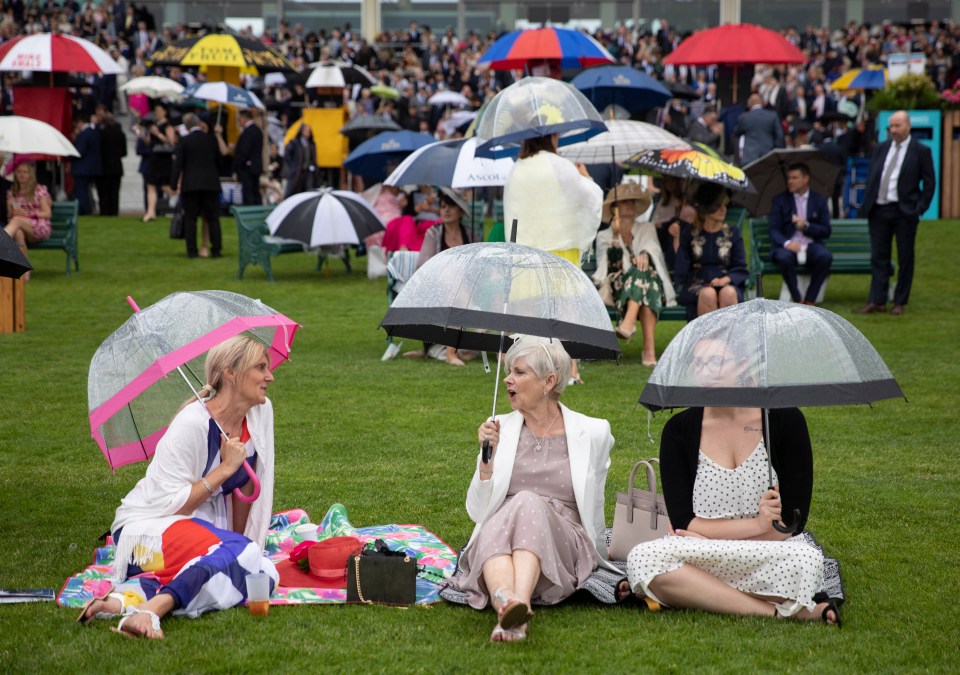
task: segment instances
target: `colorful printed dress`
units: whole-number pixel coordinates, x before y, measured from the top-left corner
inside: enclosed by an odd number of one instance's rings
[[[652,222],[638,220],[631,225],[631,245],[626,246],[621,236],[613,234],[611,227],[598,233],[596,243],[598,254],[597,271],[594,277],[595,282],[602,284],[609,275],[613,298],[621,317],[626,313],[628,303],[631,299],[641,306],[647,305],[658,317],[664,307],[676,305],[676,298],[664,257],[657,238],[656,228]],[[646,271],[640,271],[632,263],[632,259],[645,252],[650,263]]]
[[[12,191],[10,192],[12,208],[21,210],[25,212],[25,217],[30,220],[33,229],[34,237],[33,241],[39,242],[50,238],[52,231],[50,218],[40,218],[38,215],[44,199],[50,200],[50,194],[44,185],[38,184],[35,189],[33,199],[29,201],[22,195],[14,195]]]
[[[232,490],[246,484],[249,479],[242,467],[189,516],[177,515],[195,483],[220,465],[220,430],[199,403],[190,404],[174,419],[160,443],[146,474],[122,502],[111,530],[116,544],[116,593],[123,594],[125,611],[163,592],[175,597],[174,614],[196,617],[206,612],[241,605],[246,601],[246,575],[265,571],[272,578],[271,591],[280,580],[274,564],[261,553],[266,532],[263,515],[269,520],[272,503],[272,406],[269,402],[251,409],[243,423],[241,438],[247,448],[247,459],[261,480],[261,495],[251,507],[245,534],[232,531]]]

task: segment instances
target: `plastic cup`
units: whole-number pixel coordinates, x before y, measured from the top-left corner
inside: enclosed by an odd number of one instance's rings
[[[797,259],[798,265],[805,265],[807,258],[807,246],[802,246],[800,250],[797,254]]]
[[[252,616],[263,617],[269,615],[270,581],[270,576],[266,573],[261,572],[246,575],[246,583],[249,609]]]
[[[318,525],[309,523],[307,524],[300,525],[295,528],[295,533],[304,541],[318,541]]]

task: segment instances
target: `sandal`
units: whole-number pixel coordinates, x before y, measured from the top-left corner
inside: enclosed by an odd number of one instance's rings
[[[629,343],[636,332],[637,328],[635,327],[630,332],[623,330],[618,325],[615,329],[615,333],[617,337],[626,340],[627,343]]]
[[[509,630],[526,623],[533,617],[533,613],[528,605],[515,597],[512,599],[508,599],[505,592],[505,589],[501,588],[494,593],[494,597],[498,600],[499,604],[498,613],[498,626],[505,630]]]
[[[121,612],[117,613],[99,612],[89,613],[90,609],[95,602],[104,602],[109,599],[113,592],[115,587],[111,587],[101,596],[95,597],[87,601],[82,608],[81,612],[76,621],[83,625],[90,625],[94,619],[98,619],[113,618],[122,614],[124,604],[122,598],[120,598],[121,608]]]
[[[834,625],[839,629],[843,627],[838,604],[833,598],[826,601],[826,607],[822,610],[820,618],[825,623],[829,625]],[[833,612],[833,620],[832,622],[828,613]]]
[[[116,628],[111,628],[112,631],[132,639],[146,638],[153,639],[163,639],[164,635],[160,625],[160,619],[158,615],[152,611],[143,609],[138,609],[134,608],[122,618]],[[127,626],[127,622],[134,616],[140,614],[145,614],[149,616],[151,623],[151,627],[152,635],[145,632],[136,632]]]
[[[499,624],[494,628],[490,638],[490,642],[512,642],[525,640],[527,636],[527,624],[523,624],[517,628],[509,629],[505,629]]]
[[[633,592],[627,579],[623,579],[616,585],[615,597],[617,604],[621,604],[627,601],[633,594]]]

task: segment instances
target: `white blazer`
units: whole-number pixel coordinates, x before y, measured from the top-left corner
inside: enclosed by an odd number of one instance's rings
[[[589,539],[594,543],[596,564],[617,571],[608,561],[605,534],[604,495],[606,478],[610,463],[610,452],[614,444],[608,421],[583,415],[560,404],[561,413],[564,420],[573,488],[582,525]],[[466,547],[469,547],[477,537],[482,526],[500,507],[506,498],[513,470],[521,430],[524,420],[521,414],[517,411],[496,418],[500,423],[500,442],[496,452],[492,477],[481,482],[479,473],[482,460],[478,454],[477,467],[467,493],[466,506],[468,514],[477,524]]]

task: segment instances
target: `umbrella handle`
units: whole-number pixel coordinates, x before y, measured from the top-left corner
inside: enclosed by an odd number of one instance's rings
[[[793,525],[782,525],[777,521],[773,521],[773,525],[774,529],[781,533],[788,534],[794,534],[797,530],[797,526],[802,516],[800,509],[796,508],[793,511]]]
[[[260,481],[255,472],[246,460],[243,463],[243,468],[248,475],[253,485],[253,493],[249,496],[244,495],[239,488],[234,489],[233,493],[234,497],[245,503],[252,503],[260,496],[261,490],[261,486]]]
[[[490,462],[491,454],[490,444],[488,440],[484,440],[482,447],[482,460],[483,464],[487,464]]]

